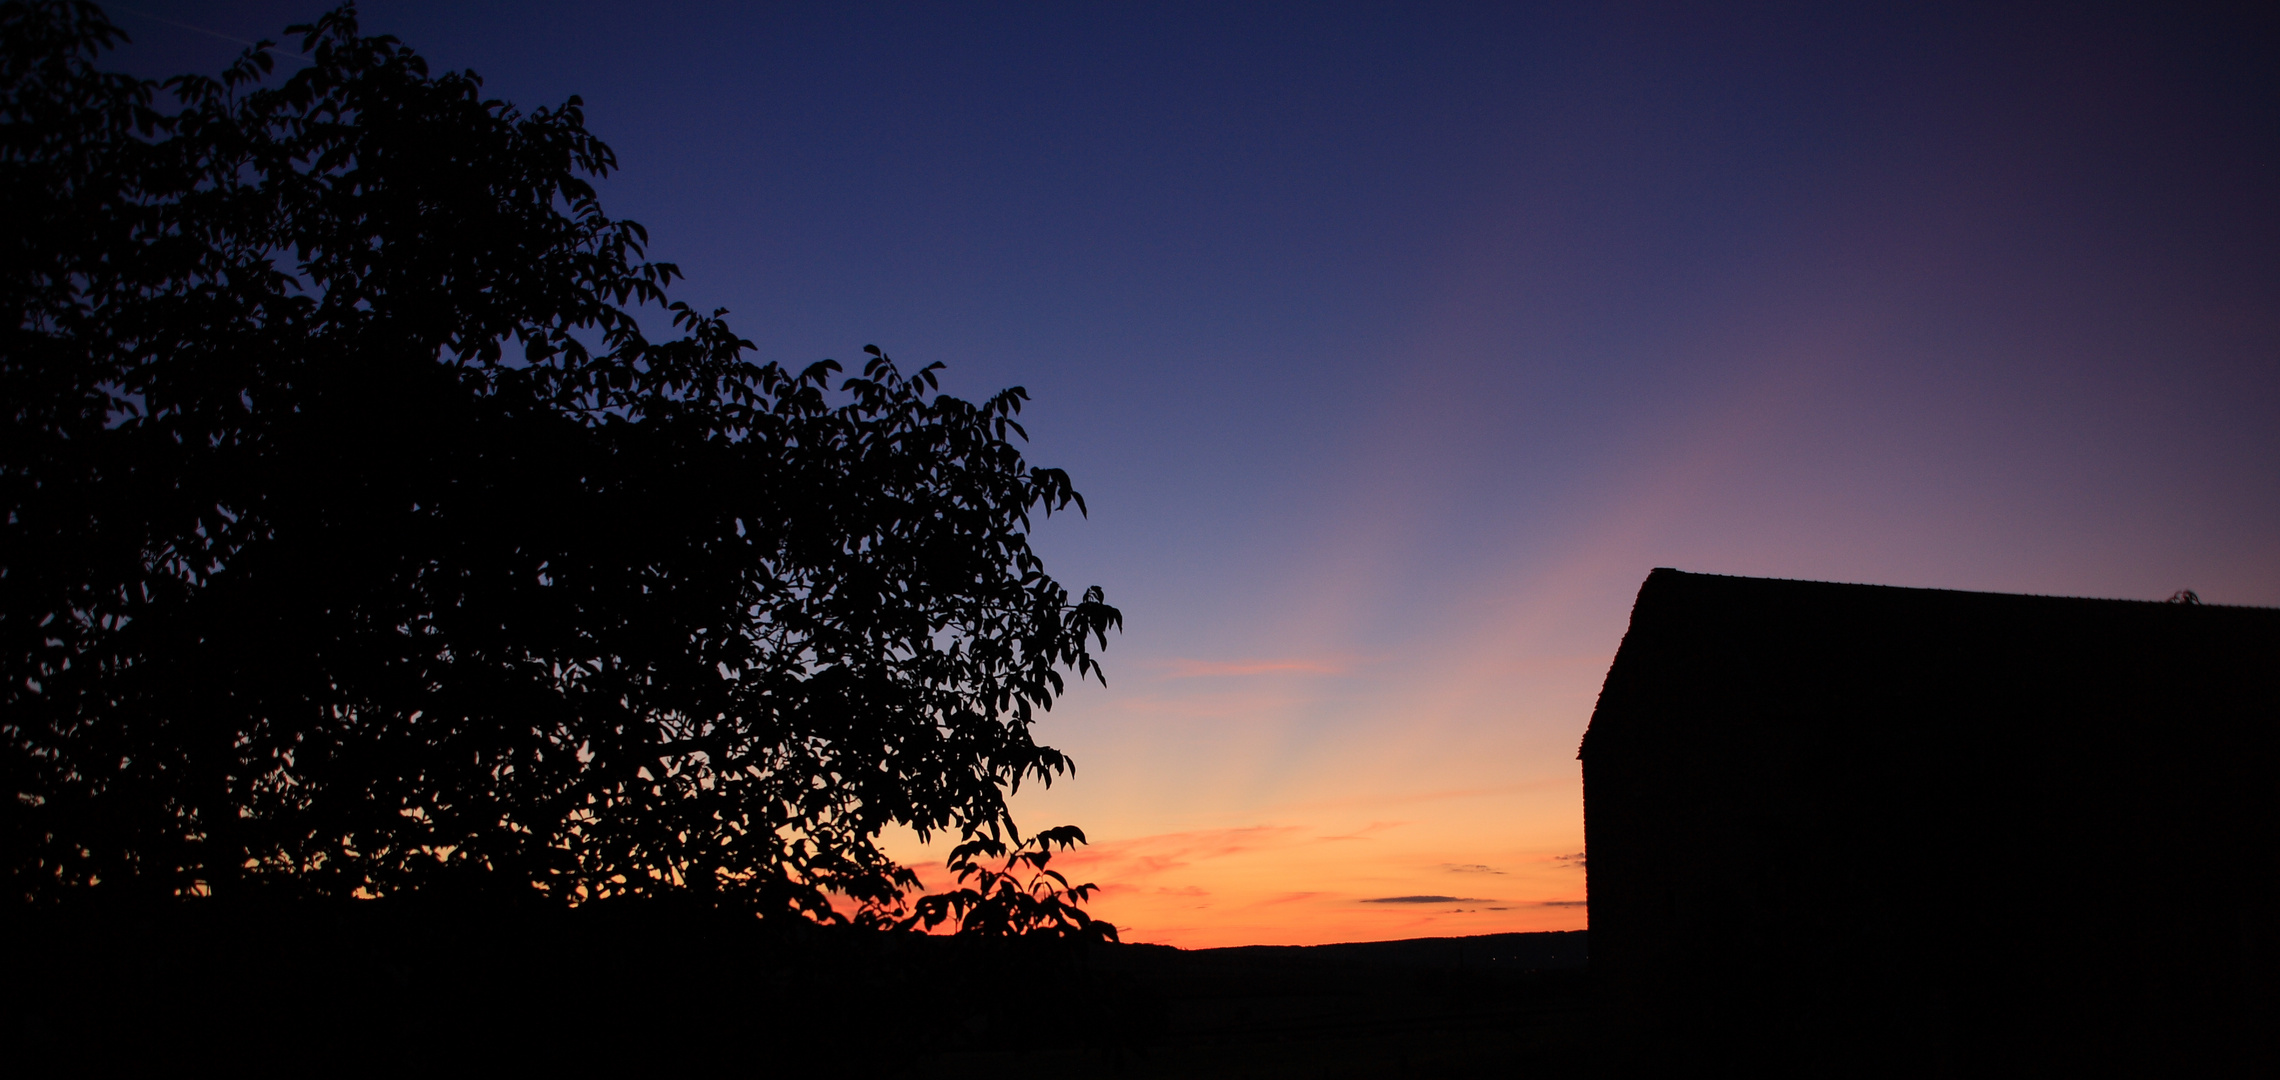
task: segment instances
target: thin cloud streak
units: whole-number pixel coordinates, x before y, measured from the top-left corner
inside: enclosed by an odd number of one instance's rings
[[[1183,659],[1174,662],[1172,668],[1163,677],[1169,679],[1181,679],[1219,677],[1238,677],[1279,674],[1339,675],[1348,672],[1350,665],[1332,662],[1296,660],[1270,661],[1259,660],[1213,661]]]

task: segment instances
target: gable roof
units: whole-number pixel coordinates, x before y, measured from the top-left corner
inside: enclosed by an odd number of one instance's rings
[[[1917,711],[1912,725],[1928,735],[1970,716],[2014,732],[2136,711],[2139,727],[2188,711],[2280,708],[2280,609],[1978,592],[1710,575],[1658,568],[1641,587],[1626,636],[1609,673],[1581,752],[1586,755],[1656,725],[1641,713],[1667,707],[1698,718],[1732,713],[1821,714],[1828,721]]]

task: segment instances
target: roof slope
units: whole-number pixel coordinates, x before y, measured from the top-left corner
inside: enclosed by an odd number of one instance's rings
[[[2158,718],[2196,709],[2270,708],[2280,703],[2280,609],[1988,593],[1693,574],[1665,568],[1653,571],[1637,596],[1631,625],[1607,678],[1584,749],[1645,733],[1647,721],[1630,718],[1636,708],[1664,703],[1691,713],[1774,710],[1796,718],[1860,725],[1868,715],[1911,714],[1907,727],[1922,736],[1944,731],[1966,740],[1951,749],[1969,753],[1980,740],[2076,728],[2091,718],[2133,710],[2129,728],[2156,731]],[[1957,725],[1967,715],[1986,726]]]

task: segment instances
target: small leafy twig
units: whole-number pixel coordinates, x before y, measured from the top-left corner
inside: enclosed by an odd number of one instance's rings
[[[897,923],[899,928],[930,930],[955,920],[959,936],[1045,938],[1063,940],[1119,941],[1115,925],[1092,917],[1079,906],[1099,887],[1092,883],[1072,885],[1062,873],[1048,868],[1056,846],[1064,850],[1087,842],[1081,830],[1074,825],[1045,830],[1009,848],[1000,838],[978,835],[954,847],[948,861],[962,887],[918,899],[913,914]],[[1003,862],[993,868],[978,861],[986,858]]]

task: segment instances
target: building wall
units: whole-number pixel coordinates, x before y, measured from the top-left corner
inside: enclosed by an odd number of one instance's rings
[[[2162,1070],[2271,1053],[2280,773],[2280,611],[1981,594],[1718,577],[1657,570],[1644,586],[1583,746],[1594,969],[1609,1055],[1651,1070],[1719,1065],[1777,1074],[1973,1075],[2135,1064]]]

